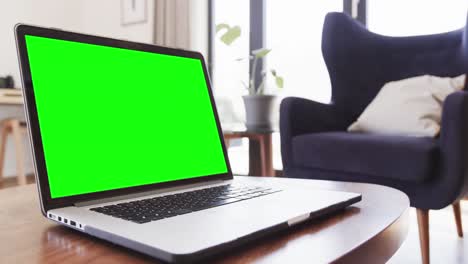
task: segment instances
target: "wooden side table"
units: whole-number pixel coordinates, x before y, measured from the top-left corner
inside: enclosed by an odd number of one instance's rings
[[[229,140],[233,139],[248,138],[249,140],[249,175],[254,176],[275,176],[275,171],[273,167],[272,139],[272,131],[255,131],[241,130],[237,131],[223,131],[224,137],[225,142],[227,147],[229,147]]]

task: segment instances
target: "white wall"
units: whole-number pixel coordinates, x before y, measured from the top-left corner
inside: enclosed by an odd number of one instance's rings
[[[77,0],[70,1],[52,0],[43,0],[39,1],[29,0],[16,0],[14,1],[2,1],[1,6],[2,13],[0,16],[0,75],[11,74],[14,78],[15,82],[19,87],[20,79],[19,70],[17,62],[16,49],[14,37],[14,25],[18,23],[27,23],[41,26],[66,28],[72,30],[78,30],[81,26],[81,21],[82,3]]]
[[[9,74],[13,76],[18,87],[20,80],[19,70],[17,62],[16,49],[13,30],[16,23],[25,23],[49,27],[54,27],[74,31],[142,42],[151,43],[153,36],[153,18],[154,2],[149,0],[147,9],[148,13],[146,23],[137,24],[126,26],[122,26],[120,20],[120,1],[116,0],[69,0],[65,1],[61,0],[16,0],[14,1],[3,1],[0,8],[3,11],[0,17],[0,76]]]
[[[83,26],[82,28],[84,33],[93,34],[115,38],[123,39],[140,42],[149,43],[153,43],[154,0],[147,0],[147,19],[145,23],[122,26],[121,23],[121,1],[117,0],[81,0],[82,4],[82,12]]]
[[[208,49],[208,0],[198,0],[196,1],[192,1],[190,6],[191,10],[190,19],[191,24],[191,28],[190,45],[192,50],[201,52],[204,56],[207,61]]]
[[[17,0],[1,2],[0,10],[4,11],[0,17],[0,76],[9,74],[13,76],[17,87],[21,86],[13,30],[16,23],[27,23],[42,26],[59,28],[79,32],[148,43],[153,43],[154,13],[154,0],[147,0],[147,21],[143,23],[125,26],[121,26],[121,9],[119,0],[40,0]],[[191,49],[202,52],[206,57],[208,48],[207,43],[208,30],[207,25],[208,21],[207,0],[199,0],[190,3],[191,13],[190,19],[191,23]]]

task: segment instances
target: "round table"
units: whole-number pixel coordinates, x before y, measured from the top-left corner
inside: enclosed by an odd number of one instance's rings
[[[283,178],[254,177],[256,181],[269,180],[276,184],[306,188],[313,192],[315,189],[338,190],[362,193],[363,200],[343,211],[327,217],[300,224],[286,231],[269,235],[262,239],[250,243],[210,260],[210,262],[229,263],[250,263],[254,262],[273,263],[386,263],[398,249],[406,237],[408,230],[408,222],[409,200],[405,194],[392,188],[369,184],[296,179],[287,181]],[[158,261],[149,257],[55,224],[45,219],[40,212],[35,184],[4,189],[0,191],[0,263],[153,263]],[[244,177],[238,177],[240,181]]]

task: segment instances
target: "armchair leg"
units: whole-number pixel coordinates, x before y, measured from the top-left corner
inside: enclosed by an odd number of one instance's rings
[[[460,202],[458,201],[453,204],[452,205],[455,218],[456,228],[457,226],[457,232],[459,237],[463,237],[463,230],[461,217],[461,213]]]
[[[429,237],[429,210],[417,209],[416,208],[417,212],[418,226],[419,231],[420,245],[421,249],[422,263],[425,264],[429,264],[430,262],[430,258]]]

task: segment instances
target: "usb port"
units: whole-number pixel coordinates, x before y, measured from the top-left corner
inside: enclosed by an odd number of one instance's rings
[[[70,221],[70,225],[75,226],[76,226],[76,222],[74,221]]]

